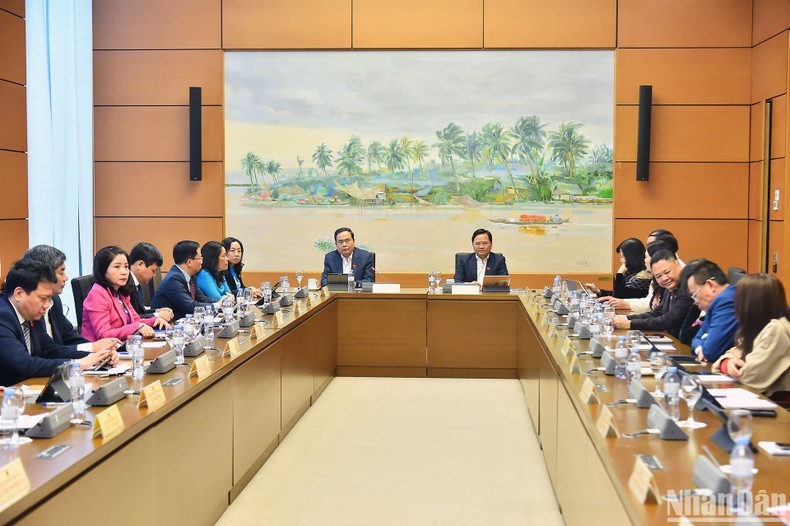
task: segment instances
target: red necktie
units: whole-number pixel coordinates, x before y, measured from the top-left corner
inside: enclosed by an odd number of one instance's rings
[[[194,301],[196,293],[195,284],[194,278],[190,278],[189,283],[189,291],[191,297]]]

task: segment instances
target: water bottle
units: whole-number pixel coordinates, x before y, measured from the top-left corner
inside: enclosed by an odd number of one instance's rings
[[[176,325],[173,330],[172,339],[172,347],[175,352],[176,356],[176,364],[181,365],[185,363],[184,359],[184,355],[185,339],[183,327],[182,325]]]
[[[214,319],[215,315],[214,311],[213,306],[209,304],[206,307],[206,314],[204,318],[203,325],[204,335],[209,345],[213,345],[214,337]]]
[[[289,281],[288,276],[282,276],[281,279],[281,283],[283,290],[283,294],[286,295],[289,293],[290,289],[290,285]]]
[[[195,331],[195,321],[192,314],[186,314],[185,319],[182,323],[184,329],[185,337],[187,340],[191,339]]]
[[[602,323],[602,314],[598,313],[593,313],[590,323],[590,331],[591,337],[597,337],[601,333]]]
[[[429,285],[428,289],[429,293],[431,293],[435,292],[436,286],[436,280],[435,271],[433,270],[429,270],[428,275],[428,285]]]
[[[355,284],[353,271],[350,271],[348,275],[348,292],[354,292]]]
[[[631,347],[627,362],[627,372],[629,383],[634,380],[639,381],[641,380],[642,359],[638,349]]]
[[[233,321],[234,317],[234,306],[232,297],[230,294],[226,294],[221,301],[221,306],[223,311],[225,323],[227,324]]]
[[[614,350],[615,368],[615,378],[620,379],[628,379],[627,370],[628,351],[625,339],[625,336],[619,336]]]
[[[142,380],[144,373],[143,365],[144,363],[144,349],[141,335],[135,335],[133,340],[132,347],[129,351],[132,357],[132,380]]]
[[[730,506],[733,512],[739,515],[745,515],[751,513],[752,507],[752,497],[751,493],[754,476],[753,470],[754,466],[754,459],[753,454],[749,446],[750,436],[740,436],[736,438],[735,444],[730,456],[730,465],[731,497]]]
[[[272,299],[272,291],[271,286],[269,280],[263,283],[262,289],[263,299],[264,305],[271,303]]]
[[[3,395],[2,404],[0,407],[0,421],[2,422],[3,436],[7,444],[11,439],[15,429],[15,424],[17,416],[17,407],[14,399],[15,395],[15,389],[10,387],[6,387]]]
[[[552,291],[555,298],[559,298],[561,290],[562,280],[560,275],[555,275],[555,277],[553,283]]]
[[[671,418],[676,421],[679,419],[679,401],[680,379],[676,365],[668,367],[663,379],[663,389],[665,397],[666,411]]]

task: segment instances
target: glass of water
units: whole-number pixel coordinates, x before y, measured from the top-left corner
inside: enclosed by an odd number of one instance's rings
[[[701,397],[703,388],[698,379],[691,375],[686,375],[682,378],[681,385],[681,394],[685,400],[689,410],[689,414],[688,418],[685,422],[679,423],[679,426],[691,429],[697,429],[705,427],[708,425],[702,422],[697,422],[694,418],[694,408]]]
[[[659,388],[660,380],[666,372],[667,368],[667,363],[666,354],[662,351],[653,351],[649,356],[650,367],[656,382],[656,386],[653,395],[655,398],[659,398],[663,397],[663,394]]]

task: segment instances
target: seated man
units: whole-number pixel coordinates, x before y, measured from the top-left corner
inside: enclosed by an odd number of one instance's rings
[[[371,253],[363,249],[355,249],[355,240],[354,235],[350,228],[342,227],[335,230],[334,237],[337,249],[325,255],[324,262],[324,268],[321,279],[321,286],[327,285],[328,281],[327,274],[348,274],[353,271],[354,279],[358,287],[363,282],[375,282],[375,270],[373,266],[373,257]]]
[[[163,265],[163,258],[161,252],[152,244],[143,242],[136,244],[129,255],[131,277],[136,291],[130,295],[131,305],[141,318],[159,317],[168,322],[172,321],[173,317],[172,309],[166,308],[159,309],[155,312],[144,305],[143,297],[142,293],[143,287],[148,285],[157,271]]]
[[[458,262],[454,277],[455,282],[475,283],[482,286],[484,275],[509,275],[505,257],[501,254],[491,252],[492,248],[492,236],[491,232],[485,229],[478,229],[472,233],[472,246],[474,253],[461,258]]]
[[[105,338],[92,343],[78,333],[74,327],[64,314],[63,304],[60,297],[68,280],[65,270],[66,255],[60,250],[54,247],[46,245],[38,245],[26,251],[23,257],[33,259],[49,267],[54,273],[57,279],[54,285],[51,301],[46,313],[42,318],[44,323],[35,324],[35,329],[42,334],[46,334],[57,344],[61,346],[68,346],[75,350],[91,352],[109,348],[121,342],[115,338]]]
[[[695,305],[688,292],[687,288],[681,282],[681,266],[674,253],[668,250],[662,250],[653,255],[650,263],[651,271],[659,285],[663,290],[661,301],[657,310],[652,310],[646,313],[628,316],[617,316],[614,321],[615,328],[622,329],[665,331],[677,338],[684,344],[689,344],[693,336],[691,326],[699,315],[699,310]]]
[[[56,344],[46,333],[37,331],[33,328],[44,315],[50,303],[58,278],[49,266],[31,258],[24,258],[15,263],[9,271],[5,281],[4,296],[0,296],[0,386],[10,386],[34,377],[50,376],[55,373],[59,365],[73,359],[79,360],[81,368],[87,369],[109,358],[114,365],[119,359],[114,346],[92,353],[77,351],[70,347]]]
[[[189,240],[184,240],[177,243],[173,250],[173,256],[175,263],[158,287],[152,300],[152,308],[157,309],[168,308],[172,310],[175,319],[183,318],[187,314],[193,314],[195,306],[212,303],[197,286],[195,277],[202,267],[202,258],[199,243]]]
[[[738,329],[738,325],[735,315],[734,299],[736,287],[729,284],[726,274],[714,263],[707,260],[701,260],[696,265],[695,269],[690,276],[687,283],[690,296],[701,310],[706,311],[706,315],[701,327],[697,334],[692,340],[691,348],[697,356],[700,361],[714,362],[735,344],[735,335]]]

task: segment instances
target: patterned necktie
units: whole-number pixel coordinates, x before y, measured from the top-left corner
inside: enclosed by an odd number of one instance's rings
[[[195,282],[194,277],[191,277],[189,281],[189,290],[191,298],[194,300],[196,295]]]
[[[32,354],[31,336],[30,325],[29,321],[22,322],[22,329],[25,340],[25,343],[29,354]]]

